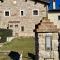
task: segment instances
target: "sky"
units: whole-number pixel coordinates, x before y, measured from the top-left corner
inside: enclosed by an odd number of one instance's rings
[[[59,10],[60,8],[60,0],[55,0],[56,8],[56,10]],[[53,2],[54,1],[50,0],[49,10],[52,10],[53,8]]]
[[[56,9],[60,9],[60,0],[56,0]]]

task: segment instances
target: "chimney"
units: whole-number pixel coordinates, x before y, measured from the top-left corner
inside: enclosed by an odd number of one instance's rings
[[[53,0],[53,9],[56,9],[55,0]]]

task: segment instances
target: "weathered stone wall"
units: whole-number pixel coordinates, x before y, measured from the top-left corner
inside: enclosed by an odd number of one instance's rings
[[[38,47],[38,51],[36,50],[38,54],[39,59],[37,60],[43,60],[47,58],[47,60],[51,59],[54,60],[52,59],[57,60],[59,60],[58,47],[58,33],[51,33],[52,39],[52,50],[48,50],[50,51],[46,50],[45,45],[45,39],[46,33],[38,33],[38,39],[37,41],[36,39],[36,44],[38,40],[38,45],[37,43],[36,47]]]
[[[46,17],[46,6],[45,8],[44,4],[39,4],[41,3],[34,4],[34,2],[29,0],[26,2],[24,1],[26,0],[15,0],[16,2],[16,4],[12,3],[15,1],[13,0],[4,0],[4,2],[0,4],[0,27],[3,28],[7,28],[7,27],[9,23],[7,22],[12,21],[20,21],[19,26],[17,29],[19,30],[18,33],[19,37],[21,34],[21,36],[28,35],[26,36],[30,35],[30,36],[34,35],[33,32],[34,27],[35,29],[35,24],[39,23],[42,18],[42,17]],[[36,9],[40,12],[38,14],[40,15],[36,16],[33,16],[32,12],[35,8],[36,11]],[[9,10],[10,12],[10,16],[6,17],[5,15],[4,17],[4,12],[5,10]],[[21,16],[20,14],[20,10],[23,10],[24,12],[24,16]],[[24,26],[24,32],[21,31],[21,26]],[[14,33],[15,28],[14,26],[13,30],[14,34],[12,35],[15,35],[15,31]],[[14,24],[13,23],[13,25],[14,25]],[[30,34],[29,35],[29,33],[30,33]]]
[[[58,16],[60,16],[60,12],[58,13],[59,12],[55,13],[51,12],[53,13],[48,13],[48,17],[52,23],[53,21],[56,26],[57,24],[58,29],[60,26],[60,19],[59,21]]]

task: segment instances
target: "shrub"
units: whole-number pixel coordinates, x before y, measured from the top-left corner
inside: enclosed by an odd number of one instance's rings
[[[7,37],[11,37],[12,35],[12,30],[10,29],[0,29],[0,38],[1,36],[0,42],[5,42]]]

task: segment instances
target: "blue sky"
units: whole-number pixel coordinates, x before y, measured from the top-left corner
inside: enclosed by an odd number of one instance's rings
[[[60,0],[56,0],[56,9],[60,9]]]
[[[56,0],[56,8],[57,10],[60,9],[60,0]],[[50,3],[49,10],[52,10],[53,8],[53,2],[54,1],[50,0]]]

